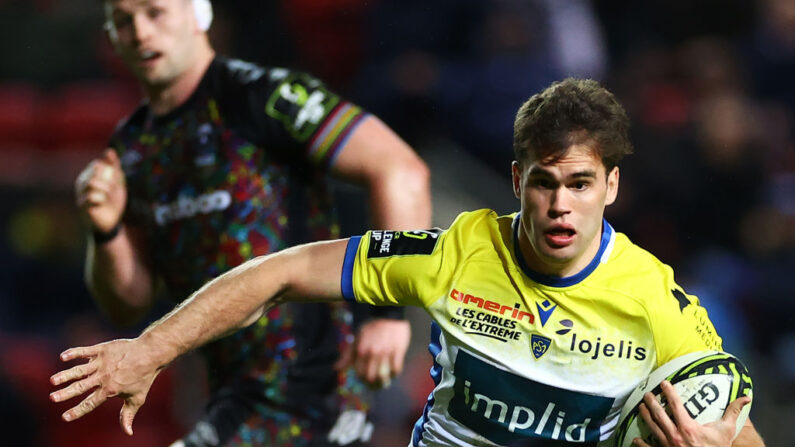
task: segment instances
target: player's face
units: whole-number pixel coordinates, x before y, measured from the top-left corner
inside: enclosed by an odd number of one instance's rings
[[[521,216],[519,232],[519,241],[523,256],[531,269],[540,273],[563,277],[575,274],[587,266],[599,249],[604,208],[615,201],[618,189],[618,167],[613,168],[609,174],[600,159],[587,145],[572,145],[562,158],[554,160],[542,160],[526,161],[522,167],[516,162],[512,165],[514,193],[521,202]]]
[[[198,29],[190,0],[108,0],[106,4],[106,14],[115,27],[115,32],[108,32],[116,50],[128,67],[144,84],[154,86],[169,85],[194,64],[197,56],[197,39],[203,32]]]

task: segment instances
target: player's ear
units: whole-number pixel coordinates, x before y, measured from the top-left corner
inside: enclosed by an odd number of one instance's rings
[[[521,199],[521,174],[522,174],[520,165],[517,161],[513,161],[511,166],[512,174],[512,182],[514,194],[517,199]]]
[[[193,12],[198,32],[207,32],[212,24],[213,18],[213,9],[210,0],[191,0]]]
[[[117,51],[117,41],[118,39],[115,28],[110,24],[106,23],[103,27],[104,35],[107,41],[113,49],[115,51]]]
[[[605,202],[605,205],[610,205],[614,203],[617,197],[619,186],[619,169],[617,165],[607,174],[607,190]]]
[[[104,1],[103,5],[105,20],[103,24],[103,28],[104,34],[114,51],[118,51],[118,39],[119,41],[118,31],[113,20],[113,7],[108,1]]]

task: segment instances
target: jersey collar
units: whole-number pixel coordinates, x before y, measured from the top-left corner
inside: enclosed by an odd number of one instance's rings
[[[607,261],[612,250],[615,238],[615,233],[611,225],[603,218],[602,234],[599,249],[595,256],[585,268],[576,274],[566,277],[560,277],[538,273],[530,269],[526,264],[519,246],[519,237],[518,233],[519,221],[521,214],[517,213],[513,220],[512,227],[514,252],[519,266],[525,275],[534,281],[541,284],[554,287],[566,287],[574,285],[582,281],[596,269],[599,264]]]

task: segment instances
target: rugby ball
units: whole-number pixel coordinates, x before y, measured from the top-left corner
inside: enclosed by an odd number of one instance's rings
[[[630,447],[634,438],[639,437],[652,446],[659,445],[640,415],[639,406],[646,392],[651,392],[665,409],[667,405],[659,384],[664,380],[668,380],[680,396],[686,409],[693,419],[702,424],[720,419],[729,403],[744,395],[752,396],[752,381],[745,366],[735,357],[730,354],[719,351],[701,351],[679,357],[657,368],[631,393],[622,409],[615,437],[615,447]],[[750,402],[743,409],[737,420],[735,437],[744,425],[751,408]]]

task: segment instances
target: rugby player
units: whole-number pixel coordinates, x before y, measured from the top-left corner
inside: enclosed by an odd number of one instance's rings
[[[604,218],[605,207],[616,200],[619,184],[619,161],[633,149],[628,137],[629,122],[623,107],[597,81],[566,79],[531,97],[518,111],[514,125],[513,191],[521,206],[519,212],[501,217],[489,209],[462,213],[447,230],[373,231],[350,239],[310,244],[254,259],[205,285],[181,306],[135,338],[66,350],[61,359],[89,361],[53,375],[53,385],[68,385],[50,395],[57,402],[93,391],[63,416],[69,420],[81,417],[113,395],[124,399],[120,424],[131,433],[133,420],[155,376],[175,358],[236,328],[246,327],[275,305],[302,300],[327,301],[345,299],[379,305],[413,305],[425,308],[432,318],[430,351],[435,361],[430,373],[436,385],[411,435],[410,446],[609,445],[627,395],[656,367],[689,352],[721,348],[721,340],[696,296],[689,295],[675,282],[672,269],[616,231]],[[669,385],[664,387],[677,423],[652,399],[645,399],[641,412],[663,446],[759,446],[764,444],[749,420],[734,441],[736,417],[751,398],[744,396],[732,402],[721,420],[701,426],[688,417]]]

